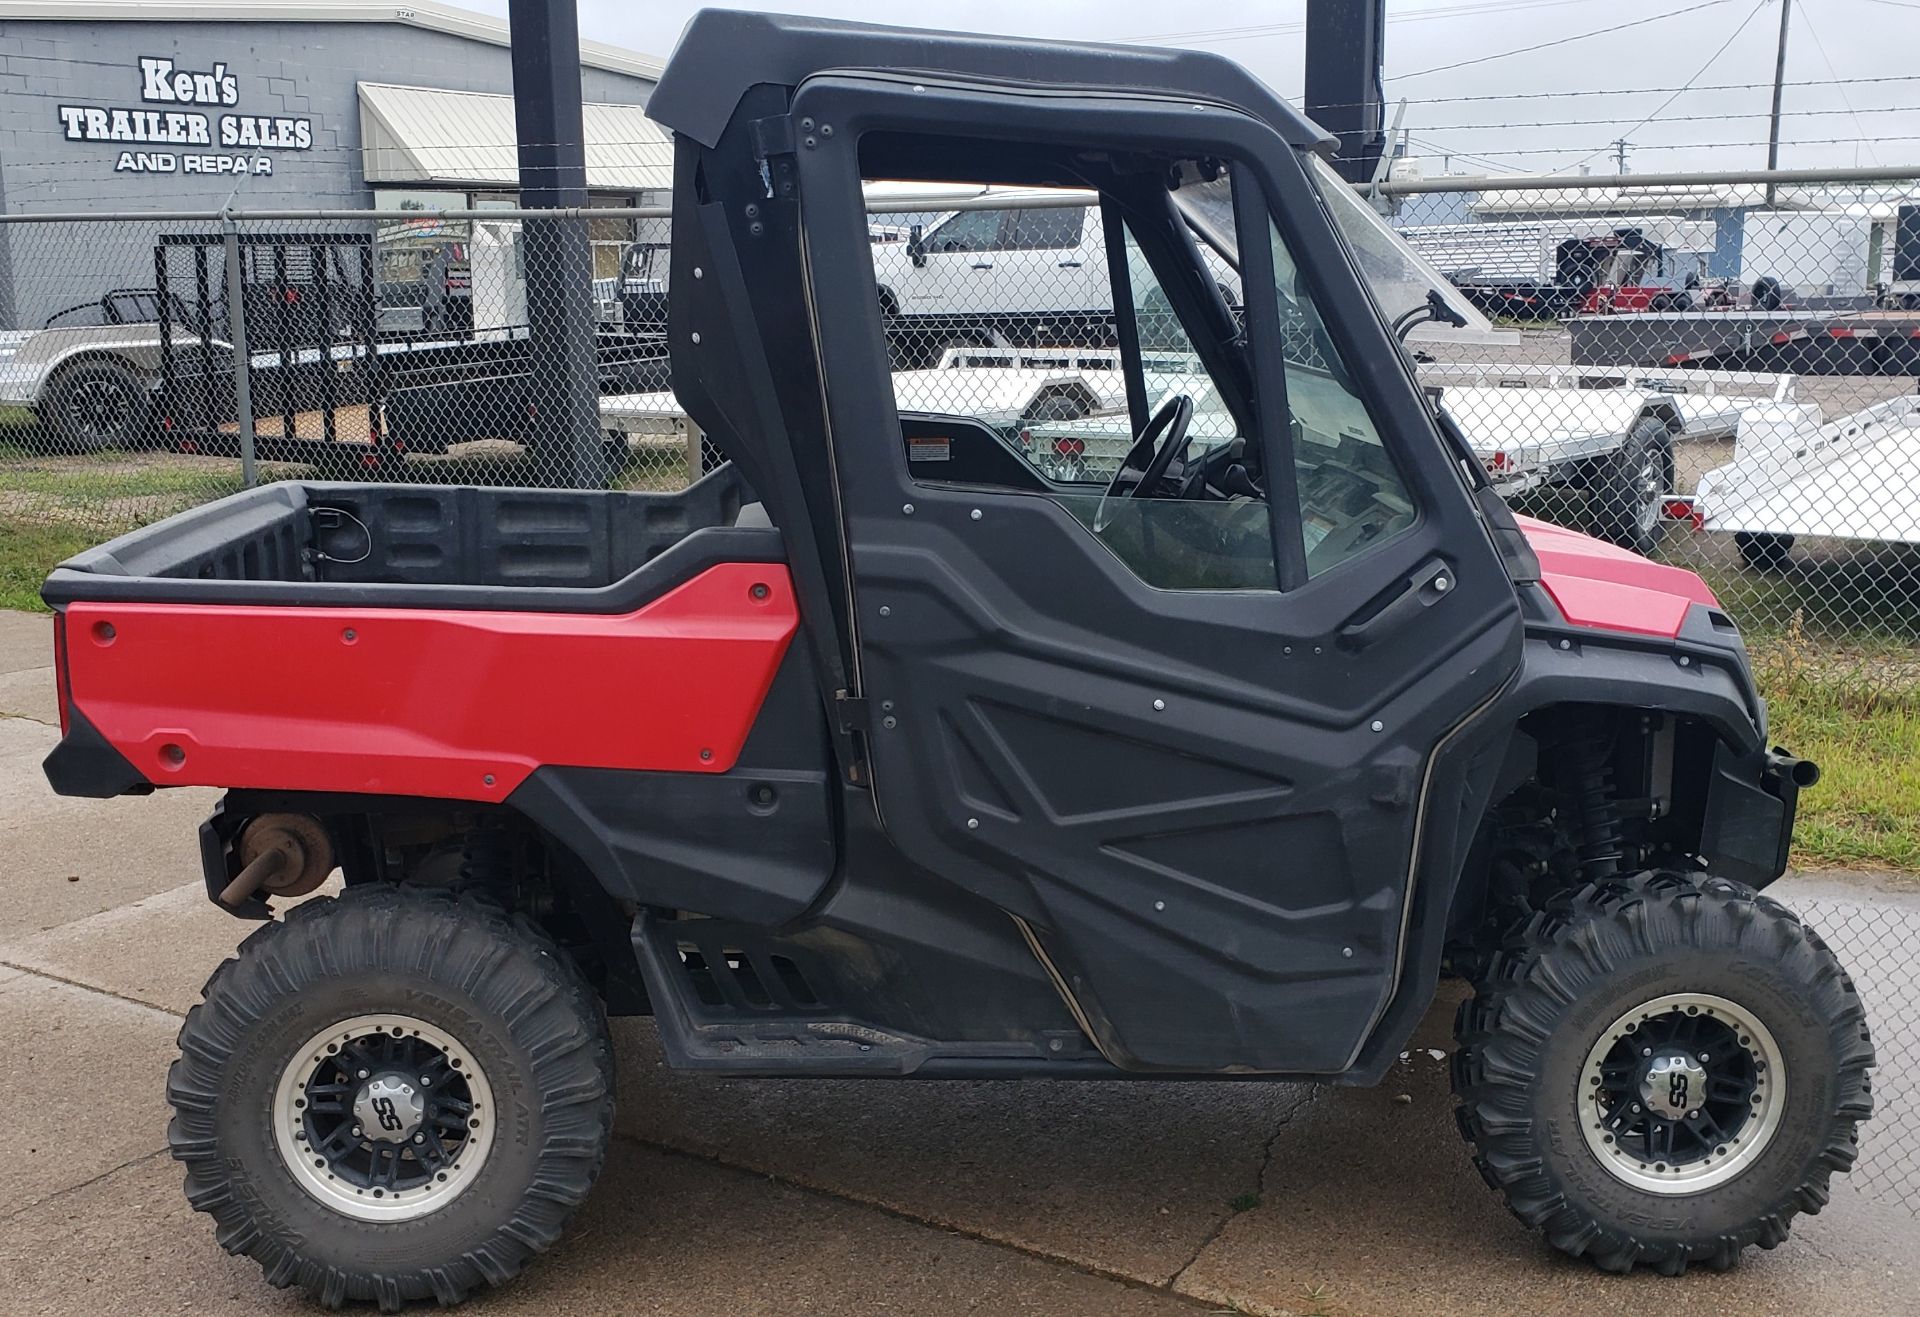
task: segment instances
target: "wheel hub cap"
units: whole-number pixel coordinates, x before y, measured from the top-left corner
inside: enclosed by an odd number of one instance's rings
[[[425,1113],[426,1103],[417,1086],[417,1080],[398,1074],[380,1074],[362,1087],[353,1104],[354,1116],[366,1137],[390,1143],[404,1143],[418,1130]]]
[[[1670,1051],[1655,1056],[1647,1065],[1639,1087],[1643,1102],[1654,1115],[1671,1120],[1683,1118],[1704,1099],[1707,1083],[1707,1071],[1688,1054]]]

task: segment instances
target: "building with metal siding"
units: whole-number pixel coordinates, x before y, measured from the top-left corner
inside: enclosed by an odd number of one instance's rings
[[[271,0],[0,0],[0,214],[373,207],[403,210],[511,203],[515,185],[511,58],[505,21],[434,4],[276,3]],[[90,239],[90,260],[52,259],[58,247],[83,241],[38,225],[7,225],[0,234],[0,319],[9,327],[35,328],[52,312],[119,287],[152,285],[152,227],[129,224]],[[642,113],[662,63],[634,52],[582,42],[583,90],[587,103],[589,186],[600,205],[646,203],[655,176],[641,167],[657,160],[659,186],[666,187],[666,138]]]

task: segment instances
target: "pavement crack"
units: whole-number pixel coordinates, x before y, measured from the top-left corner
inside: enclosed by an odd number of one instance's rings
[[[1253,1208],[1265,1202],[1268,1176],[1278,1140],[1295,1117],[1317,1095],[1317,1088],[1304,1085],[1299,1094],[1283,1107],[1273,1128],[1262,1145],[1252,1193]],[[1186,1274],[1224,1233],[1233,1220],[1250,1208],[1231,1207],[1216,1219],[1213,1225],[1199,1241],[1190,1256],[1165,1282],[1165,1288],[1177,1293],[1185,1293],[1178,1288]]]
[[[59,723],[30,715],[9,710],[0,710],[0,719],[9,719],[34,723],[55,730],[59,729]]]
[[[27,1213],[45,1207],[131,1167],[169,1153],[169,1148],[163,1147],[139,1154],[82,1181],[62,1188],[35,1200],[0,1214],[0,1222],[10,1221]]]
[[[102,996],[177,1020],[184,1019],[184,1013],[157,1006],[150,1002],[76,979],[54,973],[33,965],[0,957],[0,968],[11,969],[30,976],[61,984],[82,991]]]
[[[873,1212],[921,1228],[935,1230],[1132,1289],[1170,1296],[1200,1312],[1219,1313],[1219,1305],[1171,1290],[1169,1283],[1152,1281],[949,1222],[922,1216],[883,1202],[838,1191],[776,1172],[730,1160],[717,1153],[697,1150],[628,1133],[616,1132],[615,1138],[643,1148],[715,1167],[732,1173],[774,1182],[800,1193]]]

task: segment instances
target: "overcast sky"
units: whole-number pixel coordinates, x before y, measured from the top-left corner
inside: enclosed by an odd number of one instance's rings
[[[1453,172],[1613,170],[1614,138],[1627,137],[1631,170],[1763,167],[1780,0],[1388,0],[1386,90],[1390,108],[1404,96],[1413,147],[1436,173],[1449,152]],[[1789,46],[1781,165],[1791,167],[1912,164],[1920,154],[1920,0],[1795,0]],[[917,5],[900,0],[763,0],[752,7],[929,27],[957,26],[1042,37],[1152,42],[1213,49],[1244,63],[1289,100],[1302,90],[1304,0],[1251,4],[1238,0],[976,0],[955,6]],[[665,57],[697,4],[682,0],[580,0],[582,36]],[[453,0],[504,16],[507,0]],[[1495,100],[1460,99],[1513,93],[1578,93]],[[1543,50],[1486,58],[1549,42],[1564,42]],[[1665,105],[1675,88],[1696,86]]]

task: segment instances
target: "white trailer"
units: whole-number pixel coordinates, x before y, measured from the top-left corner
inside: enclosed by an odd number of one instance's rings
[[[1638,232],[1646,243],[1669,253],[1703,256],[1715,251],[1715,223],[1672,216],[1610,216],[1405,226],[1395,231],[1417,253],[1458,283],[1556,283],[1562,274],[1561,246],[1566,242],[1608,238],[1627,232]]]
[[[1822,422],[1816,408],[1793,405],[1756,413],[1740,431],[1732,461],[1703,475],[1689,507],[1695,525],[1705,531],[1731,533],[1748,565],[1761,569],[1779,568],[1800,536],[1896,544],[1920,544],[1920,395],[1905,395],[1879,403],[1832,421]]]
[[[1760,278],[1772,278],[1798,296],[1863,296],[1888,276],[1896,224],[1895,209],[1882,203],[1815,210],[1747,211],[1742,222],[1740,282],[1749,288]]]
[[[1124,382],[1111,352],[1065,348],[1017,349],[970,347],[948,349],[934,367],[893,372],[896,401],[899,410],[973,417],[999,431],[1017,446],[1026,427],[1124,409]],[[700,435],[671,391],[603,396],[600,407],[604,427],[633,439],[670,439],[697,442]]]

